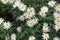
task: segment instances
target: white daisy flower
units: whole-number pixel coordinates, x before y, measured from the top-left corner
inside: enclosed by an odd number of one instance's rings
[[[49,38],[49,34],[47,33],[43,33],[42,37],[43,37],[44,40],[48,40]]]
[[[25,18],[27,19],[31,19],[32,17],[32,15],[31,15],[26,12],[27,13],[24,13]]]
[[[60,13],[58,16],[57,14],[57,19],[60,20]]]
[[[34,24],[33,24],[32,20],[27,20],[27,24],[29,27],[33,27]]]
[[[60,4],[56,6],[55,9],[58,11],[60,11]]]
[[[19,0],[16,0],[13,5],[14,8],[19,6],[21,3]]]
[[[52,14],[54,15],[55,19],[60,20],[60,14],[56,13]]]
[[[48,12],[48,7],[47,6],[43,6],[41,9],[42,12]]]
[[[46,15],[46,13],[42,11],[40,11],[39,14],[40,16],[45,17]]]
[[[5,4],[9,2],[9,0],[1,0],[2,3]]]
[[[22,28],[20,27],[18,27],[17,30],[19,32],[21,32]]]
[[[3,28],[6,29],[10,29],[11,25],[11,23],[9,22],[4,22],[3,24]]]
[[[37,24],[39,19],[35,18],[33,19],[32,20],[32,21],[34,25]]]
[[[25,11],[26,7],[26,5],[22,4],[21,3],[18,7],[21,11]]]
[[[42,31],[43,29],[43,32],[49,32],[49,29],[48,24],[44,23],[43,27]]]
[[[27,9],[27,13],[33,17],[35,16],[35,11],[33,7],[31,7]]]
[[[54,7],[56,3],[56,1],[49,1],[48,4],[49,6]]]
[[[28,14],[31,15],[33,18],[35,16],[35,12],[30,13]]]
[[[35,8],[31,7],[27,9],[27,12],[31,14],[36,11],[33,9]]]
[[[60,28],[60,24],[56,24],[54,28],[56,29],[57,32]]]
[[[23,15],[20,15],[19,19],[22,21],[26,20],[25,19]]]
[[[53,40],[59,40],[59,38],[58,37],[54,37]]]
[[[2,18],[0,18],[0,24],[3,23],[4,19]]]
[[[35,40],[36,38],[34,36],[30,36],[28,40]]]
[[[11,40],[16,40],[16,34],[11,34]]]
[[[16,0],[9,0],[10,3],[12,3]]]

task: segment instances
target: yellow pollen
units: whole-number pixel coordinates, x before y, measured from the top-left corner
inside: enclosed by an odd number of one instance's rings
[[[24,6],[21,7],[24,8]]]
[[[33,38],[30,40],[35,40]]]
[[[60,5],[59,4],[58,9],[60,9]]]
[[[48,36],[45,36],[45,38],[48,38]]]
[[[5,2],[7,1],[5,0],[4,0]]]
[[[32,24],[32,22],[29,23]]]
[[[57,17],[60,18],[60,16]]]
[[[36,22],[36,19],[34,19],[34,22]]]
[[[47,26],[44,26],[44,28],[47,28]]]
[[[58,28],[60,28],[60,25],[58,25]]]
[[[32,10],[29,11],[32,12]]]
[[[9,26],[7,23],[6,26]]]

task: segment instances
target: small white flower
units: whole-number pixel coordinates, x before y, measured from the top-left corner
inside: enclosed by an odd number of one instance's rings
[[[39,14],[40,16],[45,17],[46,15],[46,13],[42,11],[40,11]]]
[[[19,32],[21,32],[22,28],[20,27],[18,27],[17,30]]]
[[[27,9],[27,13],[33,17],[35,16],[35,11],[33,7],[31,7]]]
[[[27,9],[27,12],[31,14],[36,11],[34,9],[34,8],[31,7]]]
[[[60,14],[59,13],[55,13],[53,14],[55,18],[55,19],[60,20]]]
[[[52,7],[55,6],[56,2],[57,1],[50,1],[49,0],[48,5]]]
[[[13,0],[9,0],[10,3],[13,3],[15,1]]]
[[[33,18],[35,16],[35,12],[31,12],[33,13],[29,13]]]
[[[6,29],[10,29],[11,25],[11,23],[9,22],[4,22],[3,25],[4,27],[2,28]]]
[[[56,29],[57,32],[60,28],[60,24],[56,24],[54,28]]]
[[[9,0],[1,0],[1,2],[5,4],[9,2]]]
[[[29,39],[30,40],[34,40],[37,39],[33,36],[30,36]]]
[[[25,19],[23,15],[22,15],[18,18],[22,21],[26,20]]]
[[[33,19],[32,20],[32,21],[34,25],[37,24],[39,19],[35,18]]]
[[[32,20],[27,20],[27,24],[29,27],[33,27],[33,23]]]
[[[58,39],[60,38],[57,37],[53,38],[53,40],[60,40]]]
[[[43,33],[42,37],[43,37],[44,40],[48,40],[49,38],[49,34],[47,33]]]
[[[16,0],[13,5],[14,8],[19,6],[21,3],[19,0]]]
[[[2,18],[0,18],[0,24],[3,23],[4,19]]]
[[[31,15],[26,12],[27,13],[24,13],[25,18],[27,19],[31,19],[32,17],[32,15]]]
[[[16,34],[11,34],[11,40],[16,40]]]
[[[49,29],[48,24],[44,23],[43,27],[42,31],[43,29],[43,32],[49,32]]]
[[[41,9],[42,12],[48,12],[48,7],[47,6],[43,6]]]
[[[60,11],[60,4],[56,6],[55,9],[58,11]]]
[[[18,7],[21,11],[25,11],[26,7],[26,5],[22,4],[21,3]]]

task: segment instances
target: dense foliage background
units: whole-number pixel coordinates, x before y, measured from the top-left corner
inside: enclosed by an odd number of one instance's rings
[[[26,21],[25,23],[26,20],[23,22],[19,20],[17,20],[17,17],[23,14],[24,13],[17,8],[13,9],[13,8],[12,4],[7,3],[9,4],[3,4],[0,0],[0,17],[4,18],[6,22],[7,21],[10,21],[12,24],[12,26],[8,31],[4,29],[0,26],[0,40],[5,40],[5,36],[6,36],[8,32],[9,34],[9,35],[13,33],[16,33],[17,37],[17,40],[28,40],[28,38],[30,35],[34,35],[36,38],[36,40],[43,40],[42,37],[42,32],[43,34],[42,30],[42,26],[44,22],[48,23],[50,28],[50,32],[49,33],[50,37],[49,40],[52,40],[55,36],[56,38],[56,36],[60,38],[60,31],[56,32],[54,28],[53,29],[54,25],[54,19],[53,14],[55,11],[55,10],[47,5],[47,3],[51,0],[23,0],[21,1],[27,5],[27,7],[34,7],[36,11],[36,17],[40,18],[39,19],[39,23],[32,28],[30,28],[26,26]],[[48,15],[44,18],[41,17],[37,15],[41,7],[45,5],[48,6],[50,10],[48,11],[50,12],[46,14]],[[18,27],[21,26],[22,28],[22,32],[20,33],[16,31],[17,26]],[[54,0],[58,3],[60,3],[60,0]]]

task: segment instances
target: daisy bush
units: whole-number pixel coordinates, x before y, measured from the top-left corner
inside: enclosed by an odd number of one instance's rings
[[[0,0],[0,40],[60,40],[60,0]]]

